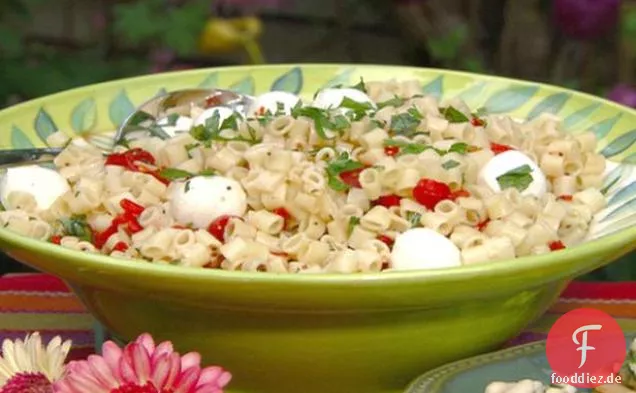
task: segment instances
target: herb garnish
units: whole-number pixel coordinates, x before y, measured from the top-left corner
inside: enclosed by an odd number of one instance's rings
[[[351,216],[348,222],[347,231],[347,236],[350,236],[354,229],[360,222],[360,218],[355,216]]]
[[[411,108],[406,112],[402,113],[392,116],[390,125],[390,129],[394,132],[398,134],[405,135],[411,135],[415,133],[423,117],[415,108]]]
[[[330,162],[326,169],[328,180],[328,184],[334,191],[345,191],[351,187],[342,181],[339,176],[342,173],[362,168],[364,165],[359,162],[351,160],[347,152],[342,152],[335,160]]]
[[[395,146],[399,147],[399,151],[398,156],[408,154],[417,154],[421,153],[426,150],[431,149],[436,150],[440,154],[442,154],[442,151],[437,149],[430,145],[415,143],[410,143],[405,141],[393,139],[388,139],[384,141],[384,146]]]
[[[406,100],[397,96],[395,96],[395,97],[377,104],[378,109],[381,109],[389,106],[394,107],[398,107],[403,106]]]
[[[469,145],[463,142],[458,142],[456,143],[455,143],[449,148],[448,153],[453,152],[455,152],[463,155],[467,153],[470,149]]]
[[[165,168],[161,170],[160,169],[159,175],[160,177],[170,181],[187,178],[194,176],[195,175],[191,173],[184,170],[179,169],[175,168]]]
[[[344,115],[337,115],[331,120],[331,114],[329,110],[308,106],[305,107],[297,106],[292,109],[292,116],[296,118],[301,116],[309,118],[314,122],[316,133],[323,139],[330,139],[325,132],[325,130],[330,130],[339,132],[349,127],[350,125],[349,121]]]
[[[191,185],[191,181],[189,180],[185,182],[184,188],[184,192],[186,193],[190,191]]]
[[[421,214],[416,212],[411,211],[407,211],[406,216],[407,221],[409,221],[412,227],[414,227],[420,224],[421,216]]]
[[[201,171],[200,171],[198,175],[201,176],[212,176],[216,175],[216,171],[215,171],[211,169],[205,169]]]
[[[449,121],[451,123],[460,123],[469,122],[470,120],[469,118],[460,111],[455,108],[451,106],[442,109],[441,111],[445,119]]]
[[[457,161],[453,160],[447,160],[449,161],[445,161],[442,165],[442,169],[443,168],[447,170],[452,169],[459,166],[461,164]]]
[[[365,83],[362,77],[361,77],[359,82],[355,85],[351,86],[352,89],[355,89],[365,93],[367,93],[367,91]]]
[[[207,119],[205,125],[199,125],[192,128],[189,133],[192,137],[198,141],[203,142],[205,147],[210,147],[212,141],[220,141],[224,142],[231,141],[240,141],[252,144],[259,142],[255,137],[250,139],[238,136],[230,138],[221,135],[221,130],[231,129],[236,130],[237,126],[237,120],[241,118],[237,112],[233,114],[221,123],[220,120],[220,114],[216,111],[211,117]]]
[[[533,177],[531,176],[532,168],[527,164],[513,169],[496,178],[502,190],[509,188],[515,188],[520,191],[526,190],[533,180]]]
[[[368,102],[359,102],[351,99],[345,96],[338,107],[347,109],[351,110],[346,114],[354,121],[359,120],[366,116],[367,112],[374,109],[373,105]]]
[[[59,220],[63,228],[64,233],[69,236],[74,236],[84,241],[91,242],[92,244],[93,238],[93,234],[92,230],[86,221],[86,215],[74,215],[69,218]]]

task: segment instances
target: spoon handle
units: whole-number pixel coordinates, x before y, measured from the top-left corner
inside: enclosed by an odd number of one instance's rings
[[[4,168],[8,167],[29,165],[38,163],[51,162],[55,156],[59,154],[62,150],[62,148],[32,148],[28,149],[0,150],[0,167]]]

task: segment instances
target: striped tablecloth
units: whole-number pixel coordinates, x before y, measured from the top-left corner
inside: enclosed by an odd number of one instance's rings
[[[59,279],[45,274],[20,274],[0,276],[0,342],[6,338],[22,338],[27,332],[40,331],[44,340],[48,341],[52,336],[60,335],[73,341],[73,350],[70,355],[71,359],[83,358],[95,351],[96,346],[101,346],[103,331],[78,300]],[[539,320],[530,326],[518,337],[507,344],[516,345],[546,338],[547,332],[557,318],[564,313],[575,308],[590,307],[603,310],[615,317],[626,332],[636,332],[636,282],[601,283],[585,282],[573,282],[567,289],[557,303]]]

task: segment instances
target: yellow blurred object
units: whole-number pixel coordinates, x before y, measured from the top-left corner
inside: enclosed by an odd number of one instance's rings
[[[202,52],[208,54],[220,54],[232,52],[242,49],[246,51],[251,62],[255,64],[264,63],[263,58],[258,41],[262,33],[262,24],[261,20],[255,17],[244,17],[240,18],[223,19],[215,18],[209,20],[204,28],[200,37],[199,47]]]

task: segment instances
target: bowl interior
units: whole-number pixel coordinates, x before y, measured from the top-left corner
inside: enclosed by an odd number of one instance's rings
[[[135,107],[155,95],[165,91],[198,86],[228,88],[247,94],[257,94],[273,90],[288,91],[309,99],[319,88],[357,83],[362,78],[366,80],[387,80],[393,78],[400,80],[419,79],[423,86],[422,93],[433,95],[443,100],[459,97],[474,109],[482,108],[490,114],[507,114],[521,120],[532,120],[542,113],[553,113],[563,118],[563,126],[568,132],[575,133],[590,129],[599,139],[598,151],[612,162],[607,172],[604,188],[609,201],[608,208],[599,214],[591,229],[590,240],[610,235],[619,243],[636,238],[636,161],[636,111],[596,97],[552,86],[495,77],[441,70],[390,66],[354,65],[275,65],[219,68],[161,74],[111,82],[80,88],[35,100],[0,111],[0,147],[14,149],[44,146],[46,138],[58,129],[70,135],[81,135],[97,146],[109,146],[115,129]],[[35,242],[25,238],[20,244],[33,248]],[[600,246],[604,246],[595,242],[582,248]],[[11,236],[1,230],[0,237]],[[474,267],[475,273],[486,268]]]

